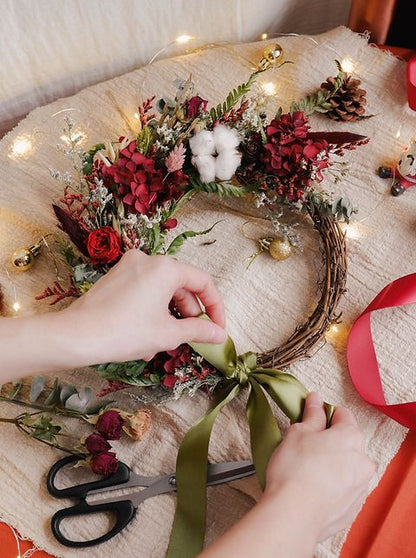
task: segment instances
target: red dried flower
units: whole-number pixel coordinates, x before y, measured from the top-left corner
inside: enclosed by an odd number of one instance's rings
[[[199,96],[194,96],[186,102],[185,107],[185,113],[187,118],[194,118],[202,112],[206,110],[207,105],[208,101],[203,99]]]
[[[90,466],[92,471],[97,474],[105,476],[108,476],[116,472],[118,468],[118,460],[114,452],[103,452],[93,455],[90,461]]]
[[[266,130],[268,141],[264,148],[262,159],[265,164],[265,170],[277,178],[277,181],[269,181],[278,194],[284,197],[289,201],[295,201],[303,198],[304,190],[311,186],[311,180],[321,181],[323,177],[321,171],[329,165],[328,141],[307,139],[309,126],[307,118],[303,112],[297,111],[292,114],[285,114],[278,118],[273,120]]]
[[[105,226],[90,233],[87,239],[87,249],[93,265],[100,264],[108,264],[117,260],[121,254],[121,239],[120,235],[116,230],[109,226]]]
[[[178,187],[184,174],[179,171],[170,175],[164,181],[162,172],[155,168],[155,161],[136,151],[137,144],[135,140],[120,152],[118,160],[109,167],[103,165],[101,171],[105,179],[111,179],[117,186],[118,192],[129,212],[150,215],[155,213],[157,207],[170,200],[178,198],[181,194]]]
[[[119,412],[114,410],[109,410],[100,415],[96,427],[99,433],[103,435],[107,440],[116,440],[120,439],[122,432],[122,428],[125,423],[125,420],[121,416]]]
[[[106,452],[111,449],[111,445],[107,441],[101,434],[97,433],[93,433],[87,437],[85,441],[85,445],[88,451],[92,454],[97,454],[101,453]]]
[[[183,344],[173,350],[165,352],[170,358],[164,363],[163,367],[166,375],[163,381],[163,385],[170,387],[174,386],[178,379],[175,375],[176,369],[188,365],[192,365],[192,351],[190,346],[186,344]]]

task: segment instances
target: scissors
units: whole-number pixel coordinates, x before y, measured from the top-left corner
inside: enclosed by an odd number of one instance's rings
[[[176,479],[175,474],[169,474],[157,476],[142,476],[132,472],[126,464],[119,461],[117,472],[104,479],[77,485],[62,489],[58,489],[55,484],[55,477],[61,469],[79,460],[80,456],[72,455],[60,460],[52,466],[47,477],[47,488],[50,494],[57,498],[72,498],[79,501],[74,505],[60,510],[53,515],[51,522],[52,533],[60,543],[68,547],[88,547],[100,544],[110,539],[122,531],[134,517],[139,505],[148,498],[176,491]],[[101,512],[109,512],[115,515],[115,524],[106,534],[90,540],[80,541],[68,539],[61,531],[61,522],[67,518],[92,514]],[[239,479],[254,474],[255,470],[252,461],[235,461],[208,465],[207,485],[211,486]],[[88,496],[131,487],[143,487],[138,491],[133,492],[127,495],[109,497],[105,499],[89,503]]]

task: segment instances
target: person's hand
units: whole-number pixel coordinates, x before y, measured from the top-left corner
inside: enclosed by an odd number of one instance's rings
[[[321,397],[313,392],[307,398],[302,422],[291,425],[285,439],[272,456],[268,466],[265,498],[272,500],[283,491],[290,493],[297,503],[300,525],[308,525],[316,538],[316,542],[324,540],[350,524],[359,510],[367,494],[369,481],[374,471],[374,464],[365,454],[363,439],[353,415],[347,408],[338,407],[335,411],[330,428],[326,429],[326,418]]]
[[[156,353],[163,350],[170,350],[185,342],[196,342],[219,343],[226,340],[224,306],[210,276],[205,272],[190,265],[180,263],[167,256],[148,256],[138,250],[129,250],[120,261],[85,294],[60,313],[65,321],[70,321],[77,337],[77,346],[83,353],[84,364],[141,359],[149,360]],[[170,313],[168,307],[172,299],[184,319],[176,319]],[[202,313],[198,298],[212,321],[195,317]]]

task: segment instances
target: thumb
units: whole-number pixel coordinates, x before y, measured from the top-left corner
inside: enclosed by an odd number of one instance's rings
[[[310,393],[306,398],[304,411],[302,421],[303,424],[313,431],[321,431],[326,429],[326,421],[327,423],[326,415],[323,404],[323,400],[319,393]]]
[[[176,328],[179,339],[179,343],[188,343],[192,342],[201,343],[212,343],[217,344],[225,342],[227,338],[227,334],[225,330],[210,320],[194,317],[176,320],[177,325]]]

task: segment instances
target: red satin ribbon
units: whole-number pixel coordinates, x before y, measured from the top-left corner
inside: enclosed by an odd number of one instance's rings
[[[347,357],[350,374],[355,387],[363,399],[387,415],[408,428],[416,428],[416,402],[411,402],[391,405],[387,404],[384,395],[375,351],[372,339],[370,324],[371,311],[416,303],[416,272],[396,280],[385,287],[374,299],[353,325],[349,335],[347,347]]]

